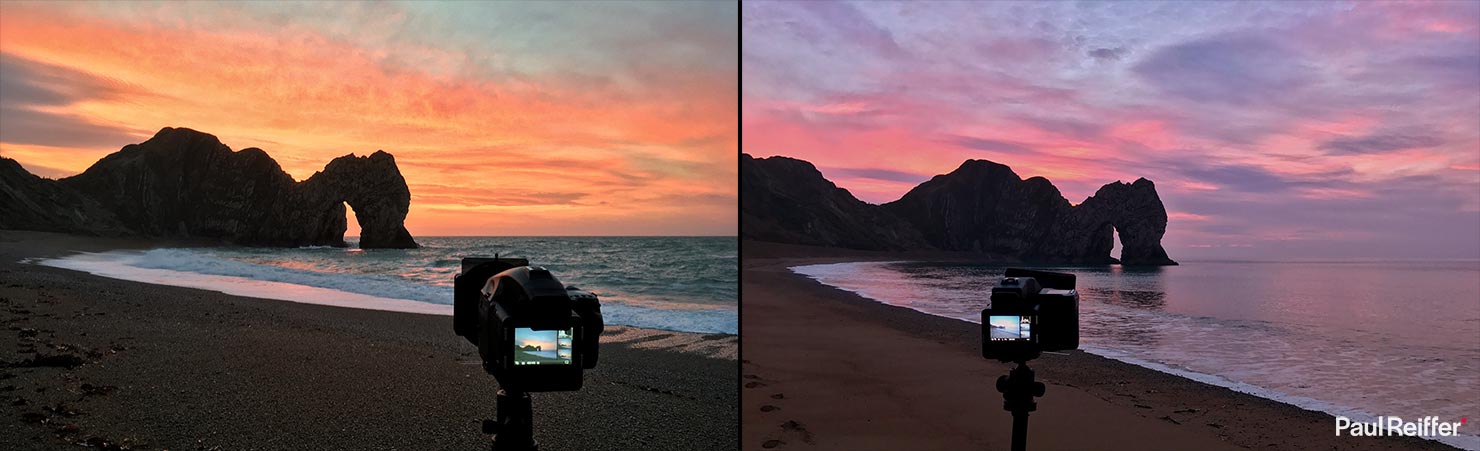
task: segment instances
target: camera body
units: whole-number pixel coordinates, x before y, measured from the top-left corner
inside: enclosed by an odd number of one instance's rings
[[[1044,351],[1061,351],[1077,349],[1079,344],[1078,294],[1075,288],[1075,276],[1070,274],[1010,268],[992,290],[990,307],[982,311],[982,354],[984,358],[1010,362],[1023,362],[1036,358]]]
[[[581,389],[583,370],[596,367],[599,354],[599,337],[604,327],[597,295],[560,283],[548,269],[529,266],[527,259],[489,258],[470,257],[462,259],[462,271],[454,278],[454,331],[478,346],[484,370],[495,376],[503,389],[513,392],[569,391]]]

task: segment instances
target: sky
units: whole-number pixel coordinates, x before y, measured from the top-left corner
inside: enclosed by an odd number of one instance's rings
[[[556,331],[532,331],[534,332],[516,334],[516,347],[531,346],[537,346],[546,351],[552,351],[557,348],[556,341]]]
[[[1269,3],[1194,2],[836,3],[745,2],[742,8],[742,150],[757,157],[783,155],[811,161],[831,180],[868,203],[890,202],[933,175],[950,172],[967,159],[987,159],[1011,166],[1021,177],[1046,176],[1075,204],[1106,182],[1153,179],[1170,215],[1164,243],[1173,259],[1480,259],[1480,2],[1291,2]]]
[[[34,174],[55,178],[78,174],[104,155],[147,139],[163,127],[186,127],[216,135],[232,149],[262,147],[295,179],[304,180],[335,157],[384,150],[394,155],[413,195],[406,225],[413,235],[734,235],[737,231],[738,6],[733,4],[602,2],[557,4],[465,2],[171,2],[5,2],[0,2],[0,156],[14,158]]]

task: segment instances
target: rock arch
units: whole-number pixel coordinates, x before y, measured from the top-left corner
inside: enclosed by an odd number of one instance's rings
[[[322,205],[328,217],[339,219],[336,224],[331,218],[324,221],[320,236],[335,235],[342,247],[344,233],[347,228],[345,204],[354,209],[361,230],[360,248],[412,248],[419,247],[404,226],[404,220],[409,211],[410,197],[409,189],[398,169],[393,156],[382,150],[367,156],[346,155],[332,160],[325,168],[297,186],[310,205]]]
[[[1160,243],[1167,226],[1167,213],[1156,192],[1154,182],[1141,178],[1130,184],[1119,182],[1104,185],[1092,196],[1073,208],[1072,216],[1076,216],[1079,224],[1095,224],[1094,228],[1081,232],[1086,236],[1093,237],[1085,250],[1088,257],[1114,260],[1110,253],[1113,247],[1114,233],[1118,233],[1122,247],[1120,263],[1130,265],[1175,265]]]
[[[264,151],[255,147],[233,152],[215,136],[189,129],[166,127],[144,143],[132,144],[101,159],[81,174],[56,181],[56,186],[82,194],[108,211],[129,233],[144,236],[214,239],[241,245],[294,247],[316,245],[345,246],[346,203],[354,208],[362,229],[360,248],[410,248],[419,247],[404,226],[410,203],[410,191],[391,154],[381,151],[362,157],[348,155],[334,159],[321,171],[301,182],[296,182]]]

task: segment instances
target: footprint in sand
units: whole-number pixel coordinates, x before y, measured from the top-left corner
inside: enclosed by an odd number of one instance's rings
[[[785,440],[792,440],[799,439],[803,442],[811,445],[815,445],[814,439],[812,433],[801,423],[794,420],[788,420],[780,424],[780,434],[775,438],[769,439],[762,443],[762,448],[776,448],[789,443]]]
[[[780,400],[785,398],[784,394],[780,393],[777,393],[770,396],[773,400],[774,399]]]
[[[749,379],[753,381],[745,383],[744,386],[746,388],[755,388],[764,387],[768,384],[759,381],[762,379],[760,376],[753,374],[745,374],[741,376],[744,379]]]
[[[774,411],[779,410],[779,407],[774,406],[770,405],[764,405],[759,408],[763,412],[770,412]]]

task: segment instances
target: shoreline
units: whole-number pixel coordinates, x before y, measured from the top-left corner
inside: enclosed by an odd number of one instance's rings
[[[742,256],[744,318],[742,377],[747,384],[742,394],[745,450],[769,443],[776,448],[839,449],[974,449],[1007,447],[1010,420],[992,383],[1010,367],[979,357],[979,325],[890,305],[821,283],[787,269],[794,266],[865,261],[968,260],[952,255],[872,252],[743,241]],[[1080,351],[1059,355],[1046,355],[1032,363],[1040,379],[1050,387],[1030,419],[1029,448],[1036,449],[1457,449],[1441,442],[1417,438],[1334,437],[1334,416],[1176,375]],[[825,323],[773,327],[756,316],[826,318]],[[897,414],[864,416],[847,412],[880,405],[909,413],[910,419]],[[819,343],[808,350],[775,351],[776,342]],[[929,369],[937,378],[926,381],[910,371],[908,361]],[[812,393],[831,393],[856,405],[829,404]],[[868,431],[868,441],[844,435],[859,430]],[[920,431],[940,430],[922,441]],[[963,375],[940,381],[939,373]],[[756,411],[756,405],[771,405],[771,411]],[[833,343],[822,342],[821,334],[832,338]],[[821,356],[808,361],[802,355]]]
[[[1383,415],[1376,414],[1372,411],[1305,396],[1286,393],[1243,382],[1232,381],[1221,375],[1195,371],[1137,357],[1120,350],[1082,345],[1078,351],[1151,370],[1242,393],[1305,410],[1327,414],[1333,417],[1344,416],[1355,422],[1377,422]],[[816,281],[820,284],[855,294],[865,299],[884,305],[893,305],[858,292],[827,283],[795,269],[816,265],[877,264],[935,262],[934,260],[871,260],[865,261],[830,262],[786,267],[789,271]],[[964,318],[953,317],[927,311],[912,306],[903,305],[899,307],[923,314],[965,323],[974,328],[980,328],[980,323]],[[1452,443],[1436,436],[1428,440],[1463,449],[1464,443]]]
[[[222,248],[221,243],[208,243],[122,239],[94,244],[92,238],[87,238],[88,242],[76,247],[88,246],[85,250],[61,250],[51,246],[44,246],[44,254],[22,259],[20,262],[84,272],[96,276],[142,283],[216,291],[229,295],[319,305],[404,313],[452,316],[452,305],[381,294],[375,291],[351,290],[330,285],[317,285],[299,281],[216,272],[192,272],[119,263],[115,251],[130,253],[154,250],[168,250],[198,248]],[[659,326],[609,323],[608,327],[624,327],[642,330],[691,336],[736,336],[734,325],[714,330],[686,330]],[[650,310],[661,312],[667,309],[626,303],[619,300],[603,300],[604,306],[614,310],[607,314],[608,319],[624,316],[625,310]],[[77,240],[76,236],[0,230],[0,233],[13,233],[43,241],[60,239]],[[696,309],[730,313],[738,318],[736,310],[695,304]],[[734,359],[738,353],[731,351],[717,357]],[[449,287],[446,296],[452,296]]]
[[[16,261],[24,258],[53,257],[79,251],[146,248],[177,243],[0,230],[0,317],[11,337],[0,349],[0,393],[9,419],[0,438],[0,449],[36,449],[109,444],[151,449],[239,449],[487,448],[489,437],[479,431],[479,420],[493,417],[496,382],[478,367],[476,348],[451,332],[449,317],[337,307],[229,295],[213,291],[127,281]],[[692,334],[612,325],[603,335],[601,366],[586,372],[582,391],[534,394],[536,438],[548,449],[689,449],[697,444],[706,448],[739,449],[733,427],[738,421],[735,335]]]

